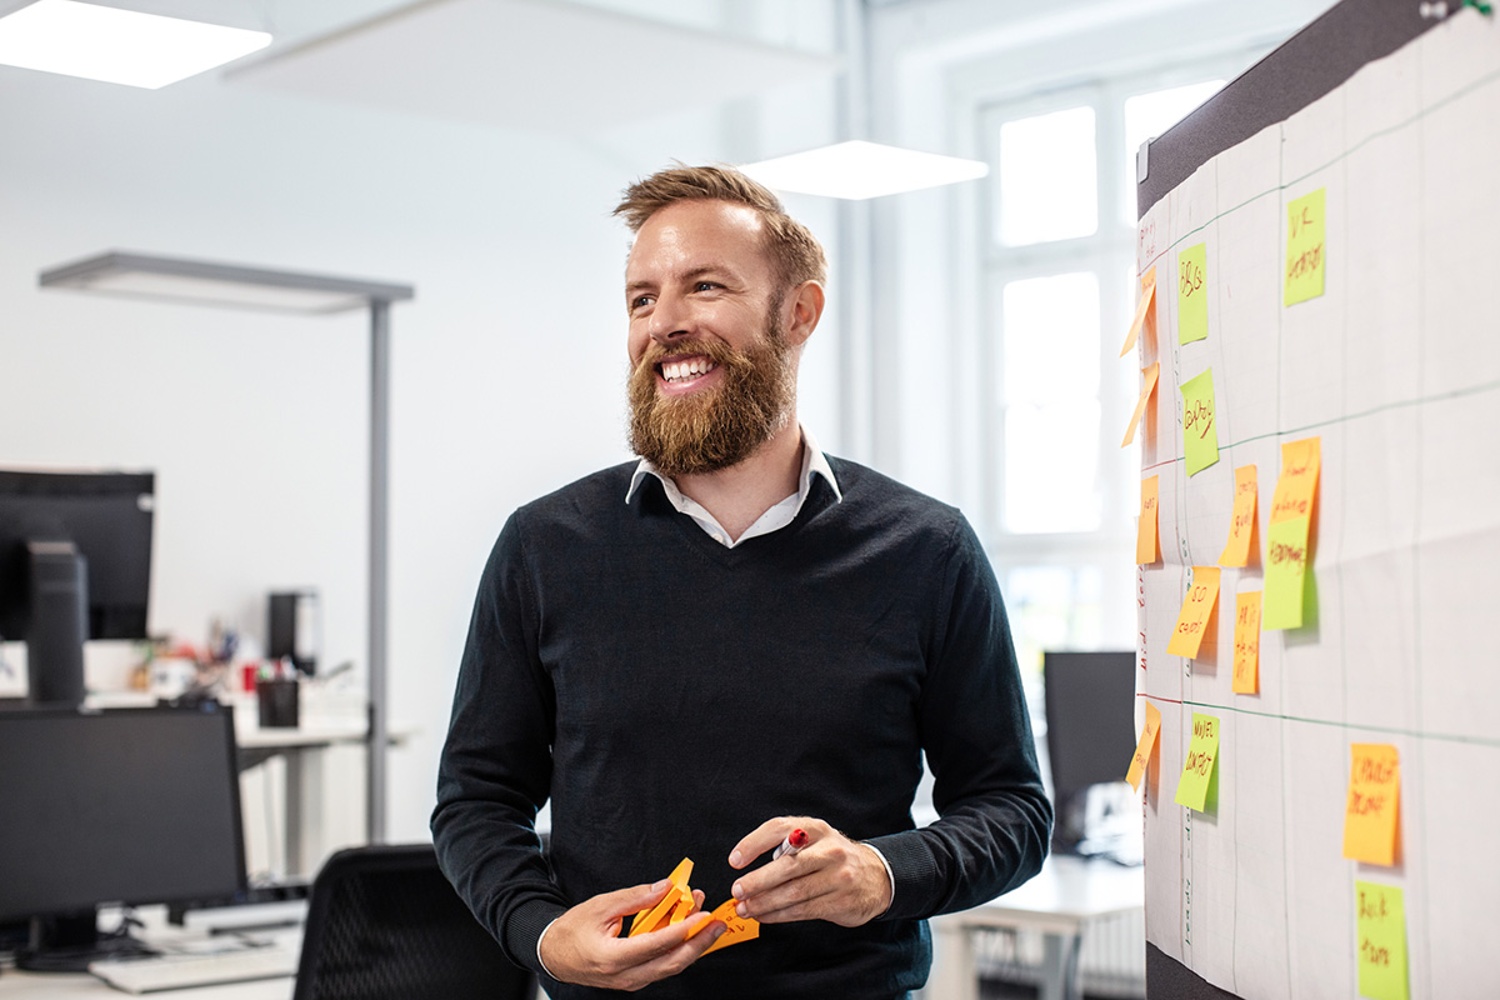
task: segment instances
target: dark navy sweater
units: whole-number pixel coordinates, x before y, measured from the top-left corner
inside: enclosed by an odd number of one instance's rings
[[[711,908],[730,897],[729,848],[763,821],[776,815],[812,815],[881,850],[896,878],[893,906],[878,920],[852,930],[821,922],[762,926],[760,938],[707,956],[678,976],[646,988],[640,997],[806,998],[891,996],[923,985],[931,962],[926,917],[979,904],[1031,877],[1044,859],[1052,814],[1038,775],[1029,723],[997,582],[977,539],[961,513],[857,464],[830,458],[844,500],[816,475],[804,509],[783,529],[725,548],[672,506],[653,477],[626,503],[631,464],[602,471],[515,511],[500,534],[479,587],[440,770],[433,833],[444,871],[515,962],[537,971],[537,936],[562,910],[595,894],[661,879],[686,855],[697,863],[691,880]],[[934,777],[933,799],[942,819],[916,830],[910,812],[925,755]],[[533,825],[537,810],[551,798],[551,848],[544,859]],[[543,979],[554,1000],[605,994]]]

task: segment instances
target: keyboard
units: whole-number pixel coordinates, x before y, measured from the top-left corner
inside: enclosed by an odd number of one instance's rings
[[[89,964],[89,971],[110,985],[125,992],[138,995],[176,989],[270,978],[294,976],[297,970],[298,954],[290,947],[274,946],[201,954],[169,954],[142,958],[101,960]]]

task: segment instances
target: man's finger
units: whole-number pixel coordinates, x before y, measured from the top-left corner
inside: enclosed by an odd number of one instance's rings
[[[728,860],[731,867],[741,870],[756,858],[779,845],[793,829],[800,827],[822,826],[821,822],[808,817],[792,817],[782,816],[769,819],[739,841],[731,851]]]

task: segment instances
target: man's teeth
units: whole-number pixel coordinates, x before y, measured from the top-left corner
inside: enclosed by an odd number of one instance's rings
[[[712,361],[704,357],[693,357],[685,360],[662,362],[661,369],[663,377],[667,382],[674,382],[694,378],[713,370],[716,366]]]

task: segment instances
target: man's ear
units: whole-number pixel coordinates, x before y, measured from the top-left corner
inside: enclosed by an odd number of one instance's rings
[[[817,326],[825,306],[825,292],[821,283],[815,280],[807,280],[793,289],[787,300],[788,319],[786,329],[786,340],[791,346],[800,347],[808,340]]]

